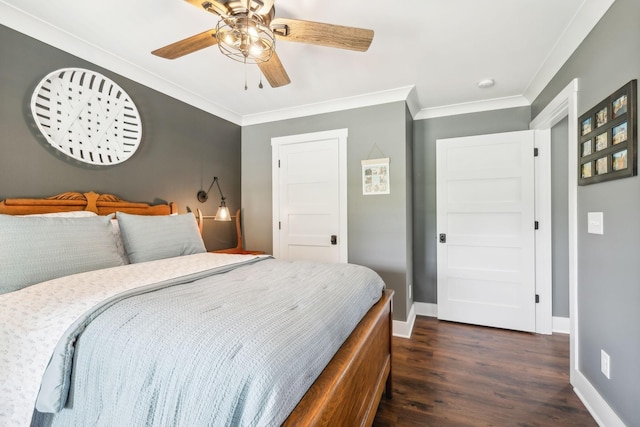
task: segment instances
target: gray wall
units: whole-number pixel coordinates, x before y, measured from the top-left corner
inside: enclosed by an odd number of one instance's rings
[[[437,240],[436,235],[436,143],[437,139],[523,130],[528,129],[530,118],[530,107],[515,108],[414,121],[413,182],[414,216],[413,221],[413,241],[414,263],[413,267],[414,285],[414,301],[437,304],[436,261]]]
[[[640,258],[640,178],[632,177],[578,188],[578,287],[579,369],[627,425],[640,426],[640,362]],[[573,78],[579,78],[578,115],[582,114],[632,79],[640,79],[640,2],[636,0],[617,0],[607,13],[532,105],[534,115],[541,111]],[[604,235],[587,234],[587,212],[604,212]],[[611,380],[600,373],[600,352],[603,348],[611,357]]]
[[[406,320],[409,305],[407,289],[411,281],[410,259],[410,223],[411,198],[407,167],[409,157],[407,137],[411,133],[406,129],[407,113],[404,101],[301,118],[242,127],[242,205],[246,248],[272,253],[271,138],[344,128],[348,129],[347,155],[348,169],[348,222],[349,262],[368,266],[380,274],[389,288],[395,290],[394,305],[394,319]],[[361,159],[367,159],[375,144],[390,160],[390,177],[391,195],[362,196]]]
[[[5,27],[0,25],[0,149],[0,199],[19,196],[28,197],[45,197],[68,191],[93,191],[112,193],[124,199],[143,202],[173,201],[178,203],[181,212],[191,209],[201,208],[206,215],[214,215],[220,197],[215,194],[203,205],[196,200],[196,192],[202,188],[206,189],[215,175],[220,177],[222,187],[233,213],[240,205],[240,127],[188,105]],[[55,154],[40,134],[32,119],[29,104],[31,95],[38,82],[51,71],[66,67],[80,67],[97,71],[112,79],[131,96],[141,115],[143,136],[139,149],[131,159],[119,165],[104,167],[88,166]],[[216,249],[235,245],[234,223],[223,223],[205,220],[205,241],[209,249]]]
[[[568,194],[568,173],[567,169],[568,159],[568,118],[564,118],[551,129],[551,174],[552,238],[552,312],[553,316],[568,318],[570,314],[569,309],[569,259]]]

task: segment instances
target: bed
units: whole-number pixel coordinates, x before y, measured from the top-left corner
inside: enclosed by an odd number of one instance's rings
[[[129,425],[371,425],[381,396],[391,397],[391,291],[386,289],[377,275],[364,267],[347,265],[336,267],[315,263],[286,263],[267,256],[208,254],[196,242],[183,245],[179,253],[162,253],[163,258],[145,259],[146,251],[161,251],[160,244],[141,249],[134,238],[140,232],[137,224],[159,224],[184,227],[199,234],[196,220],[190,215],[179,215],[174,203],[151,204],[126,202],[114,196],[91,193],[66,193],[46,199],[8,199],[0,202],[0,219],[13,227],[14,216],[66,212],[94,212],[99,219],[86,219],[83,226],[109,222],[111,233],[120,233],[125,243],[101,257],[102,249],[90,251],[98,267],[0,293],[0,308],[6,310],[0,345],[0,370],[13,371],[16,377],[31,375],[40,378],[36,386],[17,385],[3,374],[0,380],[0,425],[59,425],[82,425],[98,413],[118,413],[110,418],[94,418],[91,424],[106,425],[125,422]],[[37,313],[52,311],[62,335],[33,332],[38,339],[15,337],[22,324],[18,319],[38,304]],[[175,354],[164,363],[174,363],[168,381],[179,396],[167,396],[151,382],[165,380],[153,357],[148,354],[152,352]],[[220,332],[213,333],[202,318],[190,327],[169,323],[181,318],[183,312],[215,312],[210,322],[227,326]],[[226,358],[243,367],[258,366],[249,379],[236,380],[227,375],[227,365],[219,365],[213,377],[213,365]],[[40,347],[45,340],[51,354],[23,354],[1,343],[11,342],[9,338]],[[41,221],[54,222],[61,231],[79,222],[67,218],[41,219],[37,216],[29,220],[39,227]],[[172,346],[172,334],[182,340],[195,342],[187,355]],[[286,317],[291,313],[317,312],[319,317],[307,324],[301,317]],[[295,318],[291,332],[275,331],[271,337],[263,334]],[[104,268],[99,262],[114,256],[131,258]],[[243,315],[236,306],[224,315],[220,313],[236,299],[241,306],[250,306]],[[129,411],[126,401],[111,403],[104,396],[127,400],[127,393],[134,393]],[[142,304],[151,304],[157,311],[131,314]],[[310,355],[304,348],[317,340],[323,348]],[[213,306],[200,307],[202,296],[199,292],[213,292],[207,299]],[[263,325],[258,338],[246,334],[257,324]],[[220,394],[235,396],[229,409],[227,400],[217,400]],[[22,406],[11,403],[14,395],[22,395]],[[16,309],[16,301],[28,300],[27,308]],[[360,281],[366,284],[364,294],[355,293]],[[210,412],[210,405],[232,413]],[[149,417],[143,422],[137,417],[145,410]],[[175,373],[183,364],[190,374]],[[304,286],[313,289],[311,295],[302,295]],[[70,294],[74,304],[65,303],[64,294]],[[266,380],[280,380],[276,385],[263,385]],[[30,248],[25,242],[17,242],[18,249]],[[189,378],[188,384],[171,384],[184,378]],[[153,390],[146,399],[140,390]],[[340,306],[354,307],[338,314]],[[118,222],[108,217],[118,211]],[[263,301],[265,306],[252,305],[255,300]],[[189,398],[195,389],[200,399]],[[285,345],[276,350],[275,341]],[[255,387],[258,398],[250,395]],[[45,410],[34,412],[33,405]],[[79,234],[77,242],[87,241]],[[62,304],[57,312],[51,307]],[[216,304],[214,298],[224,298]]]

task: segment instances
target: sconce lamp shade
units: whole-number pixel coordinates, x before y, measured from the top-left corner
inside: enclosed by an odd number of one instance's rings
[[[221,198],[221,202],[214,219],[217,221],[231,221],[231,216],[228,208],[226,205],[226,199],[223,194],[221,190],[219,182],[218,177],[214,177],[213,181],[206,192],[201,189],[197,194],[198,200],[202,203],[206,202],[208,198],[208,194],[214,184],[218,184],[217,185]]]
[[[231,221],[230,211],[229,211],[228,207],[224,206],[220,206],[218,209],[214,219],[217,221]]]

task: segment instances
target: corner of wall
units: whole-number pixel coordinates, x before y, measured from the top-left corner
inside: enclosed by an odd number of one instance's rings
[[[406,321],[393,320],[393,326],[392,324],[393,332],[393,336],[398,337],[410,339],[415,321],[416,315],[415,308],[413,304],[412,304]]]

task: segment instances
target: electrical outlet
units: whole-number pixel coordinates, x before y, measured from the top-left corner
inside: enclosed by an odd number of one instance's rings
[[[601,350],[601,370],[604,375],[609,379],[610,379],[610,356],[603,350]]]

